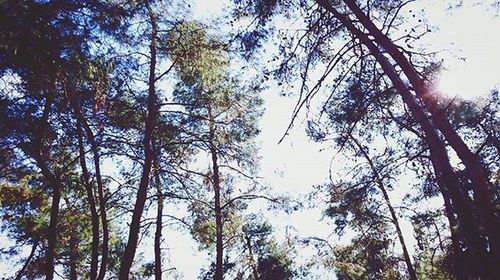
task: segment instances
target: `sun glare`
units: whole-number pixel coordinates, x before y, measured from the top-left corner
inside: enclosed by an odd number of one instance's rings
[[[441,45],[444,49],[442,56],[444,62],[442,71],[436,83],[437,90],[450,97],[458,96],[469,100],[486,95],[492,90],[500,85],[500,45],[500,37],[496,35],[500,30],[500,19],[497,14],[489,13],[485,14],[484,7],[478,6],[471,6],[456,10],[451,13],[435,14],[436,20],[439,26],[439,31],[431,39],[431,45]]]
[[[486,95],[492,90],[496,88],[500,85],[500,57],[497,53],[490,56],[486,54],[483,56],[476,54],[470,52],[468,61],[452,63],[448,63],[441,72],[436,82],[436,87],[440,92],[449,97],[457,96],[467,100],[471,100]]]
[[[450,97],[458,96],[464,99],[473,99],[479,95],[478,88],[472,81],[477,80],[466,71],[463,69],[459,70],[443,70],[440,75],[436,82],[436,89],[443,94]],[[484,95],[484,92],[481,92],[481,95]]]

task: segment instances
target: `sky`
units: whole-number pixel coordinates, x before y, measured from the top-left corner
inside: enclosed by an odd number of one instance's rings
[[[464,6],[460,9],[451,11],[447,9],[449,1],[433,0],[431,1],[421,1],[408,5],[405,12],[424,9],[425,17],[430,25],[437,26],[419,43],[430,50],[441,50],[437,57],[444,59],[444,68],[436,85],[438,90],[449,96],[459,96],[465,99],[473,99],[480,96],[484,96],[500,84],[500,18],[495,15],[496,11],[485,4],[476,4],[481,1],[464,1]],[[262,145],[260,151],[262,176],[272,187],[274,192],[295,195],[302,198],[313,190],[313,186],[328,182],[329,170],[334,150],[327,144],[314,143],[306,137],[303,122],[297,122],[288,137],[281,144],[277,143],[283,135],[288,124],[296,101],[294,96],[281,98],[279,89],[273,86],[262,94],[266,110],[260,124],[262,130],[258,140]],[[333,228],[321,215],[321,209],[309,209],[290,215],[274,215],[268,218],[276,229],[276,234],[283,233],[286,225],[294,225],[301,237],[316,236],[328,239]],[[225,5],[223,1],[199,1],[193,7],[195,14],[208,18],[220,14]],[[185,262],[181,259],[177,259],[176,263],[187,279],[196,279],[198,262]],[[415,243],[411,227],[408,222],[404,222],[405,238],[409,244],[410,254]],[[402,194],[393,194],[394,203],[399,204]],[[321,279],[337,279],[330,274]],[[176,259],[176,253],[172,250],[171,255],[172,260]],[[333,165],[343,164],[337,161]],[[181,247],[182,254],[187,254]]]
[[[446,9],[448,1],[430,0],[410,4],[406,9],[419,10],[424,9],[425,17],[429,24],[439,27],[422,39],[420,43],[425,44],[430,50],[443,50],[437,55],[444,60],[444,69],[436,85],[438,90],[449,96],[458,96],[469,99],[485,95],[500,83],[500,18],[495,15],[495,10],[476,3],[481,1],[464,1],[464,7],[458,10],[450,11]],[[306,137],[302,120],[298,121],[287,138],[278,146],[279,140],[285,131],[296,101],[294,97],[280,97],[278,87],[272,86],[262,94],[266,110],[260,123],[261,131],[257,141],[261,143],[260,153],[261,159],[261,175],[266,183],[270,185],[275,193],[290,194],[300,197],[308,194],[315,185],[328,182],[329,169],[334,151],[328,144],[313,143]],[[168,256],[166,266],[175,266],[184,279],[196,279],[200,269],[208,263],[206,252],[199,252],[197,244],[193,241],[188,232],[164,229],[164,237]],[[305,237],[313,235],[326,238],[331,234],[332,228],[321,216],[321,209],[309,209],[291,215],[277,214],[269,218],[276,229],[276,233],[283,233],[287,225],[295,225],[298,235]],[[201,16],[208,19],[221,14],[225,5],[224,1],[199,1],[192,5],[196,17]],[[12,272],[10,264],[0,262],[0,272]],[[406,225],[405,236],[411,243],[412,235],[410,227]],[[0,244],[7,244],[8,240],[0,235]],[[178,211],[172,206],[168,206],[166,211]],[[333,165],[338,167],[342,162],[335,161]],[[152,254],[152,250],[144,252],[145,256]],[[323,279],[335,279],[331,274]]]
[[[465,0],[463,8],[454,10],[446,11],[447,1],[419,1],[426,2],[423,6],[429,19],[429,23],[440,28],[436,31],[423,38],[431,50],[443,50],[439,55],[444,61],[444,68],[438,82],[438,88],[449,96],[459,96],[466,99],[472,99],[486,94],[494,88],[500,86],[500,36],[500,10],[488,4],[493,1],[477,1]],[[477,4],[482,2],[485,4]]]

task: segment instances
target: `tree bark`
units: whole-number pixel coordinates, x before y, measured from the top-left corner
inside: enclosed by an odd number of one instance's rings
[[[48,172],[51,172],[47,170],[42,172],[46,178],[47,176],[52,185],[53,183],[52,190],[53,190],[51,207],[50,214],[50,219],[49,226],[47,234],[48,238],[48,242],[46,260],[46,280],[52,280],[54,272],[55,267],[56,249],[58,229],[59,207],[61,196],[61,187],[58,183],[58,181],[54,175]]]
[[[461,184],[456,175],[450,163],[445,145],[438,135],[423,109],[402,80],[388,60],[368,37],[368,36],[355,27],[351,20],[345,15],[341,14],[332,6],[328,0],[317,0],[317,3],[336,18],[357,38],[369,49],[402,97],[403,101],[408,107],[414,119],[420,124],[425,135],[425,141],[429,147],[432,159],[436,168],[436,177],[440,178],[447,189],[441,192],[449,191],[450,196],[466,241],[471,253],[477,257],[474,260],[479,275],[484,279],[493,279],[491,274],[488,270],[488,261],[486,245],[483,239],[480,238],[479,226],[476,223],[467,197],[464,197],[460,189]]]
[[[222,211],[221,206],[220,185],[219,170],[217,160],[218,162],[216,151],[212,151],[213,177],[213,183],[215,198],[215,207],[216,233],[216,267],[215,280],[223,280],[223,234]]]
[[[215,143],[215,133],[216,127],[214,117],[212,113],[211,107],[212,106],[208,105],[208,117],[210,124],[209,140],[210,150],[212,162],[212,183],[214,191],[214,205],[216,228],[216,263],[215,280],[222,280],[224,271],[223,270],[223,230],[222,215],[220,190],[220,176],[218,162],[218,155]]]
[[[82,131],[81,122],[77,113],[77,129],[79,150],[80,164],[82,169],[84,184],[86,191],[88,201],[91,214],[92,240],[91,249],[91,265],[89,277],[91,280],[95,280],[97,276],[98,262],[99,238],[99,219],[98,215],[92,186],[90,180],[90,174],[86,162]]]
[[[407,249],[403,234],[400,227],[399,220],[397,216],[396,212],[391,202],[384,183],[383,180],[375,166],[372,160],[361,144],[351,135],[351,138],[366,160],[370,167],[373,173],[379,189],[382,193],[385,202],[389,210],[392,220],[393,225],[394,225],[403,251],[403,255],[407,268],[408,273],[411,280],[417,280],[418,278]]]
[[[78,278],[77,265],[78,267],[78,243],[76,237],[76,233],[74,229],[73,229],[71,233],[70,240],[70,247],[69,266],[70,270],[69,277],[70,280],[77,280]]]
[[[447,218],[449,222],[450,230],[450,235],[452,244],[452,272],[458,280],[468,280],[471,273],[468,268],[470,263],[475,263],[466,259],[471,256],[466,256],[465,252],[461,249],[461,244],[464,240],[463,236],[460,232],[459,227],[459,223],[456,218],[454,210],[448,192],[442,192],[445,208],[445,213]],[[436,184],[441,185],[442,183],[439,179]],[[440,186],[441,190],[447,189],[441,186]]]
[[[155,263],[155,280],[162,280],[162,259],[161,248],[162,228],[163,224],[162,220],[163,210],[163,193],[161,187],[161,183],[159,173],[158,155],[155,164],[155,182],[157,193],[157,207],[156,228],[154,241]]]
[[[364,27],[366,27],[375,40],[396,62],[401,68],[410,82],[419,97],[428,109],[431,114],[431,118],[436,126],[443,134],[447,141],[456,153],[466,168],[466,172],[471,182],[474,193],[474,204],[479,213],[478,217],[483,221],[490,243],[490,247],[493,254],[492,260],[496,260],[500,259],[500,223],[496,215],[498,209],[498,205],[495,206],[495,196],[493,192],[493,188],[488,179],[485,171],[479,159],[468,147],[452,126],[446,116],[445,110],[440,106],[438,101],[410,62],[392,41],[390,38],[381,32],[364,12],[359,7],[354,0],[344,0],[344,1]]]
[[[143,169],[135,203],[129,233],[128,240],[122,260],[119,275],[119,279],[124,280],[128,280],[130,271],[135,254],[139,237],[141,218],[147,196],[147,190],[149,185],[152,166],[154,159],[154,153],[152,145],[152,141],[158,115],[158,104],[155,86],[156,74],[155,76],[156,64],[156,52],[157,23],[154,13],[148,3],[146,3],[150,19],[151,25],[150,56],[150,63],[148,87],[148,112],[144,137],[144,153],[145,157],[144,162]]]

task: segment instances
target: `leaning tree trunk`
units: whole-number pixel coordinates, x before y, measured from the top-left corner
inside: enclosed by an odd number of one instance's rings
[[[75,97],[75,99],[71,100],[74,112],[77,119],[77,128],[80,156],[80,161],[85,185],[90,208],[91,208],[92,230],[93,237],[92,242],[92,255],[91,262],[90,279],[96,279],[103,280],[105,276],[108,261],[109,243],[109,233],[106,208],[106,201],[104,193],[104,186],[100,169],[100,163],[99,148],[94,136],[94,134],[86,119],[81,112],[79,102],[77,102],[78,98]],[[103,231],[103,239],[102,248],[101,267],[98,274],[98,255],[99,239],[99,218],[95,201],[93,188],[91,184],[90,175],[86,162],[83,142],[82,125],[92,150],[97,186],[97,191],[99,206],[99,210]]]
[[[141,217],[147,197],[147,190],[149,185],[152,166],[154,159],[154,154],[152,142],[155,127],[159,111],[156,91],[155,86],[156,77],[155,73],[156,67],[157,52],[156,48],[157,26],[156,18],[150,6],[146,3],[148,10],[151,24],[150,57],[150,62],[148,88],[148,113],[145,126],[144,143],[144,154],[145,158],[140,183],[138,189],[136,201],[133,212],[128,239],[124,254],[122,258],[119,275],[119,279],[124,280],[128,280],[130,271],[137,247],[139,237]]]
[[[371,169],[378,187],[382,194],[385,202],[389,210],[392,220],[391,220],[395,228],[403,251],[403,255],[407,268],[408,273],[411,280],[418,280],[417,275],[411,260],[404,238],[395,209],[393,207],[383,180],[375,166],[372,160],[366,151],[358,141],[352,135],[351,138],[366,160]]]
[[[490,242],[490,249],[493,253],[492,260],[496,260],[500,259],[500,223],[495,214],[498,210],[498,206],[495,206],[495,197],[485,171],[477,155],[470,150],[447,119],[445,109],[441,108],[438,101],[421,78],[417,71],[410,62],[387,35],[383,34],[359,7],[354,0],[343,0],[353,12],[362,25],[368,30],[378,44],[393,58],[403,71],[418,95],[430,112],[433,122],[442,133],[447,141],[456,153],[466,168],[467,175],[471,182],[474,193],[474,198],[475,206],[479,213],[478,217],[484,221],[484,225]]]
[[[420,125],[425,135],[425,141],[429,147],[432,159],[436,168],[436,176],[442,180],[443,186],[448,189],[441,192],[449,191],[452,202],[455,209],[465,238],[468,246],[471,251],[476,257],[474,265],[483,279],[491,279],[492,275],[488,270],[488,259],[486,245],[484,241],[480,236],[479,227],[476,223],[468,198],[464,196],[460,189],[461,184],[456,175],[450,163],[445,145],[435,130],[433,125],[427,117],[426,113],[420,105],[397,73],[395,69],[368,36],[355,27],[351,20],[345,15],[341,14],[332,6],[328,0],[317,0],[318,4],[333,15],[336,18],[356,37],[368,48],[370,52],[375,58],[400,94],[404,102],[408,107],[413,117]]]
[[[447,189],[441,185],[443,184],[440,179],[436,179],[438,185],[441,190],[444,202],[444,207],[446,216],[449,222],[451,243],[452,249],[452,272],[458,280],[465,280],[470,279],[471,272],[468,270],[469,263],[474,263],[474,261],[469,260],[470,258],[462,249],[460,244],[464,241],[463,235],[461,233],[459,229],[459,223],[456,217],[448,191],[442,192]]]

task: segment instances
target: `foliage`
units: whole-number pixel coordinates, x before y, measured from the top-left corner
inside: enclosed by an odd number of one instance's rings
[[[312,266],[333,271],[339,279],[415,279],[410,270],[413,266],[419,279],[451,279],[470,278],[486,265],[476,261],[470,232],[491,261],[495,244],[490,233],[498,218],[500,171],[499,90],[494,90],[486,99],[470,101],[437,96],[430,83],[440,74],[442,63],[435,57],[413,47],[430,29],[424,19],[416,19],[415,26],[408,27],[407,19],[421,14],[407,9],[413,1],[320,1],[236,0],[216,27],[192,17],[190,1],[104,1],[98,0],[22,1],[0,0],[0,232],[16,244],[0,251],[3,258],[19,265],[15,277],[52,279],[55,270],[66,278],[105,279],[117,277],[129,249],[141,249],[147,253],[137,256],[128,277],[136,279],[159,278],[158,271],[174,271],[176,267],[161,268],[169,237],[155,239],[155,262],[147,254],[152,225],[156,226],[155,236],[168,226],[191,234],[201,250],[209,251],[210,263],[199,275],[204,279],[222,278],[221,267],[227,279],[304,279]],[[333,220],[329,240],[313,237],[305,238],[302,245],[314,245],[317,252],[305,266],[296,239],[281,235],[262,213],[256,214],[254,199],[281,205],[291,217],[297,208],[287,206],[266,189],[259,176],[259,121],[264,113],[263,91],[270,76],[276,80],[278,93],[298,97],[285,136],[289,136],[294,124],[304,121],[309,138],[336,148],[329,181],[301,202],[323,211],[327,223]],[[129,235],[128,220],[133,216],[139,236]],[[480,189],[492,207],[483,211]],[[413,226],[413,236],[401,228],[403,224]],[[415,240],[415,248],[406,249],[407,240]],[[30,255],[21,259],[27,246],[32,248]],[[373,31],[372,24],[381,29],[382,35]],[[133,204],[136,193],[143,203]],[[365,18],[352,7],[358,5]]]

